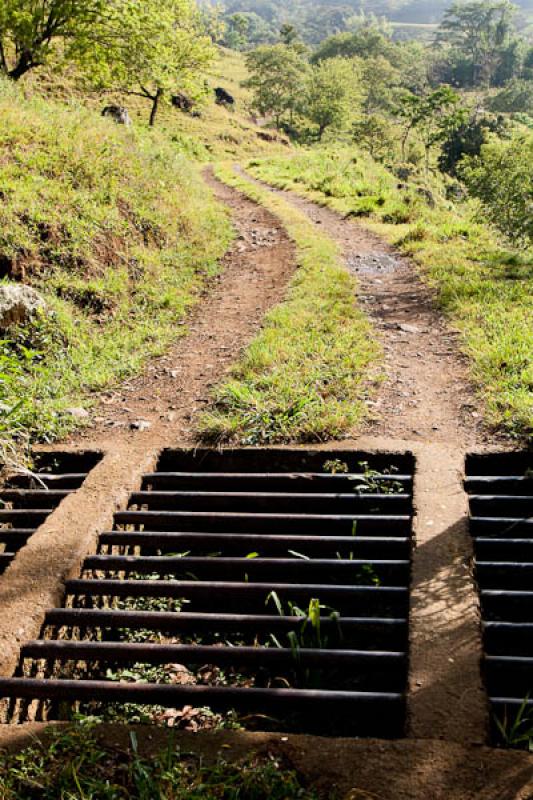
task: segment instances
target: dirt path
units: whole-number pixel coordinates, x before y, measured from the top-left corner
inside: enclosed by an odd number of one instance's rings
[[[223,377],[238,359],[241,350],[257,332],[267,311],[281,300],[295,264],[294,248],[282,226],[269,212],[248,200],[242,195],[218,182],[209,171],[205,173],[206,181],[218,199],[230,209],[238,237],[223,261],[220,274],[208,289],[186,324],[185,335],[164,356],[150,361],[141,375],[122,384],[113,391],[103,393],[100,404],[93,412],[94,423],[72,437],[71,442],[90,440],[92,448],[138,437],[141,432],[148,442],[158,430],[165,430],[174,442],[189,443],[193,440],[194,418],[208,403],[209,389]]]
[[[154,468],[161,448],[194,444],[194,417],[207,401],[209,388],[221,379],[259,329],[265,313],[281,300],[295,264],[294,249],[284,230],[273,216],[238,193],[220,184],[209,174],[205,177],[218,198],[230,208],[239,236],[225,258],[219,277],[189,319],[185,336],[163,357],[150,362],[143,374],[104,397],[96,413],[95,424],[72,436],[66,445],[76,449],[103,450],[103,460],[89,475],[81,489],[64,500],[19,552],[0,580],[0,675],[10,676],[18,663],[21,642],[38,637],[46,610],[61,604],[64,581],[79,574],[80,564],[87,554],[94,551],[98,533],[112,525],[113,513],[127,504],[129,494],[140,487],[142,474]],[[57,450],[65,449],[65,442],[56,445]]]
[[[469,743],[486,741],[488,729],[488,708],[480,674],[481,642],[478,598],[472,574],[472,546],[468,530],[467,498],[461,487],[465,452],[491,442],[477,409],[477,402],[467,378],[467,363],[458,351],[456,338],[432,300],[431,293],[419,278],[414,265],[360,225],[293,193],[271,189],[295,206],[340,246],[347,268],[356,275],[360,289],[358,297],[377,330],[384,349],[386,378],[372,407],[373,417],[362,433],[367,444],[384,450],[409,449],[416,454],[415,500],[416,508],[410,624],[411,637],[410,650],[409,730],[412,737]]]
[[[458,351],[457,338],[437,309],[430,290],[420,280],[413,265],[371,232],[331,210],[290,192],[279,192],[340,245],[347,267],[357,278],[359,285],[358,299],[376,328],[385,353],[384,371],[386,378],[371,406],[374,418],[367,425],[367,434],[406,440],[440,442],[466,447],[478,446],[490,440],[478,410],[479,403],[468,380],[467,361]]]

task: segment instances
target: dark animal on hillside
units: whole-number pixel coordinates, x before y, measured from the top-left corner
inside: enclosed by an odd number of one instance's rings
[[[127,110],[125,107],[113,105],[105,107],[102,112],[102,117],[108,117],[112,119],[118,124],[129,126],[132,124],[131,119]]]
[[[193,100],[187,95],[183,93],[179,93],[171,97],[171,102],[174,107],[186,113],[191,113],[195,105]]]
[[[216,104],[224,106],[235,106],[235,101],[234,97],[221,87],[215,88]]]

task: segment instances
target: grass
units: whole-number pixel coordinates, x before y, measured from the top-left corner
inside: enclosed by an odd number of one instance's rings
[[[354,431],[366,413],[365,399],[371,390],[371,377],[376,378],[376,366],[381,357],[369,322],[356,305],[356,283],[343,266],[338,248],[328,237],[318,234],[306,217],[283,200],[235,172],[228,165],[217,168],[218,177],[264,206],[280,219],[296,246],[297,269],[290,283],[286,300],[268,314],[262,331],[253,341],[233,370],[232,378],[215,390],[211,407],[200,419],[199,433],[203,439],[212,442],[238,442],[251,445],[293,441],[323,441],[342,437]]]
[[[353,148],[300,150],[290,158],[269,158],[251,162],[252,174],[279,188],[290,188],[342,213],[357,218],[416,262],[424,279],[435,290],[437,301],[448,315],[452,326],[460,332],[462,347],[470,360],[472,377],[489,423],[519,438],[531,438],[533,431],[533,253],[513,250],[498,234],[480,220],[478,208],[468,200],[458,204],[447,201],[436,180],[431,187],[434,203],[433,208],[424,200],[423,187],[415,182],[402,183],[390,172]]]
[[[73,422],[64,409],[85,404],[90,393],[111,385],[138,371],[148,357],[160,353],[186,329],[180,326],[206,281],[218,271],[218,260],[227,248],[232,235],[227,213],[214,201],[193,164],[177,145],[159,133],[120,128],[74,103],[65,105],[35,97],[27,100],[19,89],[0,83],[0,267],[12,279],[23,280],[43,294],[49,310],[27,327],[8,331],[0,343],[0,433],[6,445],[16,436],[47,439],[63,434]]]
[[[16,754],[0,756],[0,800],[93,800],[210,800],[317,800],[318,795],[303,785],[301,777],[291,768],[285,766],[274,755],[266,754],[233,764],[221,759],[208,763],[198,756],[181,754],[170,738],[168,748],[158,756],[144,757],[140,754],[135,733],[130,733],[130,747],[126,749],[112,744],[108,738],[98,734],[98,726],[88,723],[50,733],[43,744],[38,742]]]
[[[241,158],[285,152],[287,148],[286,139],[270,130],[264,131],[253,123],[250,112],[251,93],[240,85],[247,77],[244,55],[220,47],[218,57],[206,79],[210,92],[197,109],[202,116],[196,118],[173,107],[168,103],[163,104],[157,118],[156,126],[157,132],[195,160],[206,162],[236,157]],[[42,70],[37,70],[24,77],[23,84],[25,92],[39,97],[54,98],[64,103],[76,103],[85,108],[96,118],[104,106],[115,103],[127,107],[136,129],[146,130],[150,105],[142,99],[112,92],[90,94],[79,84],[79,77],[74,71],[49,74]],[[216,105],[213,89],[219,86],[225,88],[236,100],[234,109],[229,109]]]

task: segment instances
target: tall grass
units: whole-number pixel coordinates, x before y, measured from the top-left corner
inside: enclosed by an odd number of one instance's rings
[[[423,278],[435,291],[437,301],[448,315],[451,323],[460,332],[463,350],[469,357],[472,375],[489,422],[517,437],[531,438],[533,429],[533,252],[512,250],[501,236],[480,220],[479,210],[473,202],[452,203],[444,197],[442,186],[434,180],[431,205],[426,200],[427,190],[413,182],[405,183],[355,148],[301,150],[291,158],[270,158],[252,162],[252,173],[277,187],[293,189],[345,214],[356,217],[415,261]]]
[[[193,165],[175,144],[159,134],[124,129],[75,104],[67,105],[39,99],[26,99],[19,89],[0,83],[0,265],[9,279],[24,280],[43,294],[49,311],[25,328],[7,331],[0,345],[1,368],[0,401],[5,409],[17,408],[7,421],[6,437],[22,428],[34,438],[52,437],[64,432],[70,423],[64,408],[84,403],[90,392],[108,386],[139,369],[147,357],[160,352],[185,329],[177,327],[207,281],[217,270],[217,260],[224,253],[232,235],[227,214],[214,201]]]
[[[279,218],[295,243],[298,268],[291,280],[286,300],[268,314],[262,331],[253,341],[233,370],[233,378],[216,389],[211,409],[203,415],[200,425],[201,436],[209,441],[251,444],[292,441],[320,441],[342,437],[355,430],[365,414],[365,405],[380,358],[380,352],[368,320],[357,306],[355,281],[343,266],[338,248],[329,237],[318,234],[306,217],[269,191],[261,188],[226,165],[217,169],[218,177],[264,206]]]

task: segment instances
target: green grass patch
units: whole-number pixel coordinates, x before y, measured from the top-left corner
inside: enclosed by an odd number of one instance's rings
[[[368,320],[357,306],[355,282],[343,265],[338,248],[331,239],[317,233],[307,217],[268,190],[260,187],[227,166],[217,168],[217,177],[265,207],[280,219],[296,246],[297,269],[290,283],[286,300],[268,314],[262,331],[251,344],[235,368],[231,379],[215,390],[212,407],[200,419],[200,436],[210,442],[236,442],[252,445],[292,441],[309,442],[340,438],[354,431],[365,415],[367,398],[380,361],[380,352]]]
[[[159,755],[144,757],[140,754],[135,733],[130,733],[130,747],[122,748],[110,743],[106,737],[98,733],[98,726],[86,723],[49,734],[45,740],[15,754],[0,756],[0,797],[4,800],[105,800],[222,800],[317,800],[318,795],[306,787],[295,770],[282,764],[279,758],[268,754],[253,756],[242,762],[233,764],[221,759],[205,763],[200,756],[181,754],[170,737],[168,748]]]
[[[276,187],[294,190],[347,215],[361,218],[366,225],[389,241],[419,265],[421,275],[436,292],[437,300],[461,335],[463,351],[470,357],[472,378],[477,386],[490,424],[504,429],[517,437],[531,437],[533,430],[533,256],[532,251],[514,252],[497,233],[480,221],[479,208],[472,202],[453,203],[445,199],[436,181],[430,187],[433,208],[425,199],[427,189],[409,179],[400,180],[368,156],[352,148],[301,150],[292,157],[255,160],[251,165],[253,174]]]
[[[228,214],[215,202],[193,164],[176,144],[157,132],[129,130],[102,119],[74,103],[67,105],[35,98],[27,100],[17,88],[0,83],[0,267],[9,280],[25,281],[43,294],[49,310],[26,329],[8,330],[0,344],[0,435],[7,447],[14,436],[48,439],[64,433],[73,421],[63,413],[67,407],[83,405],[93,391],[106,387],[139,370],[148,356],[159,354],[183,333],[182,320],[210,276],[216,274],[218,261],[227,248],[232,235]]]

